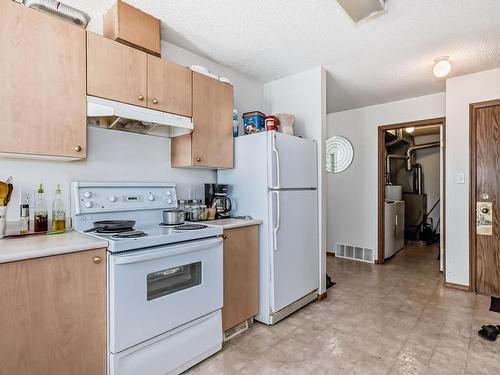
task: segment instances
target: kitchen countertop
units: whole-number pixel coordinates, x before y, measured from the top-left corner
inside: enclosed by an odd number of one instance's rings
[[[219,226],[223,227],[223,229],[230,229],[235,228],[262,224],[262,220],[254,219],[247,219],[227,218],[229,219],[224,219],[212,220],[205,222],[208,224]]]
[[[8,238],[0,239],[0,263],[5,263],[9,262],[55,255],[95,249],[108,247],[107,241],[88,235],[83,234],[75,231],[69,231],[63,234],[45,235],[30,235],[17,238]]]

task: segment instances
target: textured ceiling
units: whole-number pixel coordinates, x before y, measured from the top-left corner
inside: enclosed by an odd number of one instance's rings
[[[470,73],[500,66],[500,0],[388,0],[388,12],[355,25],[335,0],[126,0],[162,20],[162,39],[204,56],[264,82],[300,72],[319,65],[327,67],[328,112],[332,112],[437,92],[445,90],[445,82],[432,76],[433,58],[448,54],[453,65],[452,76]],[[106,11],[115,0],[66,0],[64,2],[89,12],[94,19]]]

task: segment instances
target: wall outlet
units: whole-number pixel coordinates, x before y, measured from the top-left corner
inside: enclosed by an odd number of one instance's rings
[[[20,204],[26,204],[26,203],[32,206],[34,202],[34,191],[22,190],[20,192],[19,200]]]
[[[456,179],[456,183],[459,184],[465,184],[465,174],[463,173],[458,173]]]

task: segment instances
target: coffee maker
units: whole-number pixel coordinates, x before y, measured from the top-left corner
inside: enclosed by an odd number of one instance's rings
[[[216,208],[216,212],[215,217],[217,219],[230,218],[231,216],[232,203],[231,200],[228,196],[228,184],[205,184],[205,204],[209,207]]]

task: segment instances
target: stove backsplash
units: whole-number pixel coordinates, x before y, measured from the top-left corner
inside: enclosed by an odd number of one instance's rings
[[[70,162],[6,158],[0,158],[0,178],[13,177],[14,189],[11,200],[8,206],[7,221],[19,221],[21,194],[27,192],[33,193],[35,188],[40,182],[44,184],[50,206],[54,197],[57,183],[61,185],[66,208],[69,214],[70,200],[70,182],[75,180],[84,181],[141,181],[170,182],[177,183],[177,195],[179,199],[204,199],[204,183],[211,183],[216,182],[216,172],[212,170],[170,168],[170,139],[129,133],[111,132],[96,128],[88,128],[88,156],[86,160]]]

